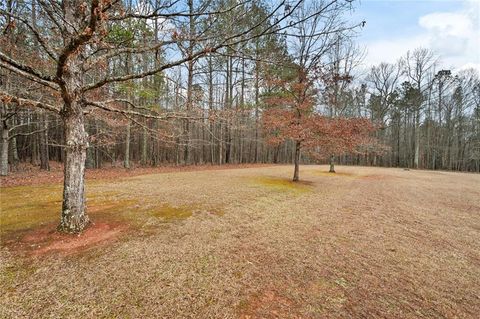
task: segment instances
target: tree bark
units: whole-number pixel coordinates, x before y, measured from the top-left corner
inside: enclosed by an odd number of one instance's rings
[[[9,140],[9,130],[2,125],[1,146],[0,167],[0,175],[3,176],[7,176],[8,174],[8,160]]]
[[[147,158],[147,151],[148,135],[147,128],[145,127],[143,129],[142,139],[141,150],[141,164],[145,166],[146,166],[148,161]],[[145,120],[145,126],[147,126],[148,124]]]
[[[128,119],[126,130],[125,144],[124,163],[124,168],[130,169],[130,143],[131,133],[130,120]],[[128,110],[130,110],[130,106],[128,106]]]
[[[192,156],[190,148],[190,143],[191,125],[190,121],[187,116],[184,125],[184,151],[183,158],[185,166],[191,164],[191,158]],[[193,81],[194,63],[194,59],[188,61],[187,88],[187,97],[186,104],[187,114],[189,114],[192,108]],[[188,0],[189,13],[191,14],[189,17],[189,35],[191,39],[188,46],[187,51],[188,56],[192,56],[195,43],[193,39],[195,35],[195,23],[193,14],[194,10],[193,4],[193,0]]]
[[[335,167],[334,169],[335,161],[335,157],[336,156],[332,155],[330,157],[329,163],[330,167],[329,172],[331,173],[335,173]]]
[[[85,200],[85,171],[86,151],[88,146],[87,135],[84,124],[84,117],[82,108],[75,105],[69,109],[72,112],[67,112],[62,116],[64,123],[65,152],[64,175],[64,183],[62,213],[61,220],[57,230],[68,233],[77,233],[82,231],[89,223],[89,219],[86,213]]]
[[[414,131],[415,137],[414,135],[415,141],[414,139],[415,144],[414,155],[414,168],[417,169],[419,168],[419,161],[420,141],[420,122],[419,124],[420,118],[420,114],[418,110],[418,108],[415,114]]]
[[[295,147],[294,167],[294,173],[293,180],[294,182],[299,181],[299,164],[300,158],[301,142],[299,141],[297,141]]]
[[[259,131],[258,133],[259,127],[259,106],[260,82],[260,64],[258,60],[255,63],[255,83],[254,87],[255,91],[255,138],[254,145],[255,143],[254,156],[254,162],[257,163],[258,161],[258,145]],[[258,44],[258,38],[256,41],[256,56],[258,56],[258,49],[259,51]]]
[[[11,137],[13,138],[9,138],[9,149],[8,154],[10,166],[10,171],[16,170],[19,162],[18,148],[17,143],[17,138],[15,137]]]
[[[214,95],[213,88],[214,90],[213,81],[213,68],[212,55],[210,55],[208,59],[208,99],[209,111],[209,115],[213,115]],[[210,161],[212,165],[215,161],[214,147],[215,143],[215,125],[213,121],[211,121],[210,124]]]
[[[49,171],[50,170],[49,163],[48,142],[48,117],[42,110],[41,115],[42,124],[41,122],[42,130],[40,133],[40,169],[45,170]]]

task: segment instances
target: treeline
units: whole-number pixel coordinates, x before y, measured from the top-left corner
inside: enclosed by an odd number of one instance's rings
[[[241,163],[291,163],[295,156],[295,142],[288,141],[273,145],[268,143],[262,115],[270,107],[267,99],[275,89],[270,80],[272,72],[284,72],[291,63],[298,63],[291,46],[298,21],[308,13],[301,2],[279,2],[278,8],[265,1],[246,1],[242,3],[233,0],[203,1],[187,0],[173,10],[184,12],[172,19],[154,15],[150,18],[110,20],[108,30],[96,52],[115,52],[102,60],[97,55],[90,60],[88,51],[80,69],[89,71],[89,83],[93,86],[102,81],[104,73],[113,78],[133,74],[148,74],[112,83],[95,91],[87,87],[90,97],[99,97],[112,103],[85,108],[85,129],[88,134],[86,167],[99,168],[104,166],[173,165]],[[331,117],[368,117],[380,127],[375,134],[379,142],[358,153],[338,155],[337,163],[470,171],[480,171],[480,82],[478,72],[471,70],[444,70],[435,54],[425,49],[416,49],[395,64],[382,63],[371,68],[366,76],[362,74],[362,50],[354,44],[354,36],[350,31],[358,25],[348,20],[351,3],[344,1],[321,1],[314,8],[344,23],[326,22],[322,30],[338,31],[331,36],[326,32],[321,38],[326,38],[317,72],[315,100],[318,112]],[[22,107],[3,98],[1,105],[2,139],[1,168],[2,176],[15,169],[19,162],[29,162],[48,170],[50,161],[65,162],[65,124],[60,115],[35,107]],[[32,0],[20,2],[7,1],[1,8],[1,52],[4,58],[0,67],[1,89],[36,100],[53,102],[56,98],[35,81],[27,82],[12,69],[5,56],[10,56],[48,69],[49,62],[48,51],[39,54],[39,47],[44,46],[31,30],[41,29],[48,38],[55,39],[55,35],[46,30],[50,8],[45,2]],[[139,16],[152,12],[151,8],[170,5],[164,1],[148,2],[125,1],[122,5],[124,12]],[[224,47],[213,50],[218,34],[236,39]],[[186,61],[149,75],[148,71],[182,58]],[[302,162],[309,163],[323,161],[302,152]],[[212,50],[190,59],[195,53],[210,45]],[[177,46],[157,45],[162,41],[176,42]]]
[[[480,80],[478,70],[471,69],[461,70],[444,70],[437,56],[427,49],[418,49],[409,53],[396,64],[383,63],[373,67],[366,79],[366,89],[370,94],[366,104],[369,115],[374,121],[382,124],[383,130],[378,131],[378,137],[388,148],[377,161],[379,165],[406,167],[480,172]]]

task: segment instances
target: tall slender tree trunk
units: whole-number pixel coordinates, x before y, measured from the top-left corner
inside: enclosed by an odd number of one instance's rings
[[[209,115],[212,115],[213,109],[214,98],[214,94],[213,89],[214,89],[213,82],[213,68],[212,55],[210,55],[208,59],[208,84],[209,86],[208,93]],[[213,164],[215,160],[214,150],[215,140],[215,124],[212,120],[209,125],[210,125],[210,160],[211,164]]]
[[[255,63],[255,80],[254,84],[255,96],[255,128],[254,151],[254,162],[257,163],[258,161],[258,152],[259,144],[258,146],[259,130],[259,107],[260,85],[260,63],[258,59]],[[255,52],[257,58],[259,55],[259,41],[260,40],[256,39],[255,46]]]
[[[145,121],[145,126],[143,129],[142,137],[141,152],[141,164],[143,165],[147,165],[147,150],[148,138],[148,134],[146,126],[149,124],[147,123],[149,122]]]
[[[41,122],[42,130],[40,133],[40,168],[43,170],[50,170],[49,163],[48,141],[48,117],[42,110],[41,118]]]
[[[40,132],[39,137],[40,161],[40,169],[45,170],[50,170],[49,164],[48,141],[48,117],[43,110],[40,112],[39,121],[41,122],[39,125],[43,131]],[[31,18],[33,27],[37,29],[37,22],[36,1],[34,0],[31,3],[32,9],[32,13]]]
[[[299,141],[297,141],[295,145],[294,167],[294,172],[293,181],[299,181],[299,166],[300,158],[301,142]]]
[[[396,166],[399,167],[400,167],[400,143],[401,139],[400,130],[401,123],[399,122],[401,121],[399,118],[397,126],[397,147],[396,162]]]
[[[187,115],[191,112],[192,106],[193,82],[194,60],[189,60],[187,64],[188,65],[187,84],[187,98],[186,103]],[[189,14],[190,12],[189,21],[189,35],[191,39],[188,46],[187,51],[187,56],[192,56],[195,43],[193,39],[195,35],[195,24],[193,12],[194,12],[194,7],[193,0],[188,0]],[[184,125],[184,164],[189,165],[191,162],[190,138],[191,130],[191,125],[190,121],[187,116]]]
[[[126,131],[125,144],[124,163],[124,168],[130,169],[130,146],[131,132],[131,128],[130,121],[129,119],[127,124]]]
[[[39,156],[38,138],[37,134],[34,134],[30,136],[31,154],[31,164],[36,166],[38,164]],[[38,118],[35,113],[33,113],[32,120],[33,124],[31,125],[34,126],[30,129],[35,130],[37,126],[35,123],[36,122]]]
[[[218,164],[221,165],[223,164],[223,128],[222,123],[220,120],[219,133],[219,153]]]
[[[0,166],[0,175],[3,176],[7,176],[8,174],[8,161],[9,139],[9,131],[5,124],[2,124],[1,145]]]
[[[13,137],[9,138],[9,149],[8,153],[10,165],[10,170],[11,172],[14,168],[16,171],[19,161],[18,148],[17,143],[17,139],[16,137]]]
[[[414,168],[418,169],[419,167],[419,140],[420,139],[416,138],[415,146],[414,163]]]
[[[257,60],[256,64],[255,79],[255,129],[254,150],[254,162],[257,163],[258,161],[258,151],[259,125],[259,63]]]
[[[420,113],[417,109],[415,116],[415,134],[415,141],[414,160],[414,168],[417,169],[419,168],[419,160],[420,140],[420,127],[419,123],[420,119]]]

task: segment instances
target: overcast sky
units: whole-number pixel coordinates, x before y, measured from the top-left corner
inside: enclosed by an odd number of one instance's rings
[[[383,62],[394,62],[408,51],[420,47],[425,47],[434,50],[441,58],[441,68],[462,68],[473,67],[480,70],[480,0],[361,0],[353,15],[355,19],[368,21],[357,41],[368,49],[365,61],[366,66]]]

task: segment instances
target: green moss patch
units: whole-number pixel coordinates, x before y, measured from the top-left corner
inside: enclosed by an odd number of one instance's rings
[[[20,186],[22,187],[4,188],[0,190],[0,207],[1,211],[0,216],[0,234],[4,235],[7,232],[36,226],[51,222],[59,218],[62,204],[61,197],[61,186],[55,186],[41,187],[39,186]]]
[[[301,181],[293,182],[292,180],[283,178],[273,177],[258,177],[253,179],[256,185],[260,185],[278,191],[283,191],[298,192],[302,193],[311,191],[312,183],[307,181]]]
[[[155,203],[153,198],[145,198],[141,200],[130,195],[108,189],[102,185],[94,184],[87,187],[87,200],[86,205],[87,213],[93,222],[100,221],[109,223],[118,221],[140,226],[151,221],[151,216],[167,221],[185,219],[193,215],[195,211],[221,216],[224,212],[219,209],[204,206],[174,205],[167,203]],[[49,186],[39,185],[35,186],[23,186],[7,188],[2,188],[0,192],[0,237],[18,237],[26,231],[49,225],[53,230],[60,217],[62,202],[62,187],[58,185]]]
[[[186,206],[182,206],[176,207],[168,204],[164,204],[151,210],[147,211],[152,216],[166,220],[174,220],[185,219],[193,215],[194,211],[191,207]]]
[[[3,236],[11,232],[28,229],[57,222],[60,218],[62,203],[62,189],[60,185],[50,186],[46,186],[24,186],[8,188],[1,188],[0,193],[0,234]],[[94,219],[106,215],[113,214],[104,218],[109,219],[122,217],[121,212],[134,205],[139,201],[133,199],[118,197],[115,192],[92,190],[87,189],[87,213]]]

